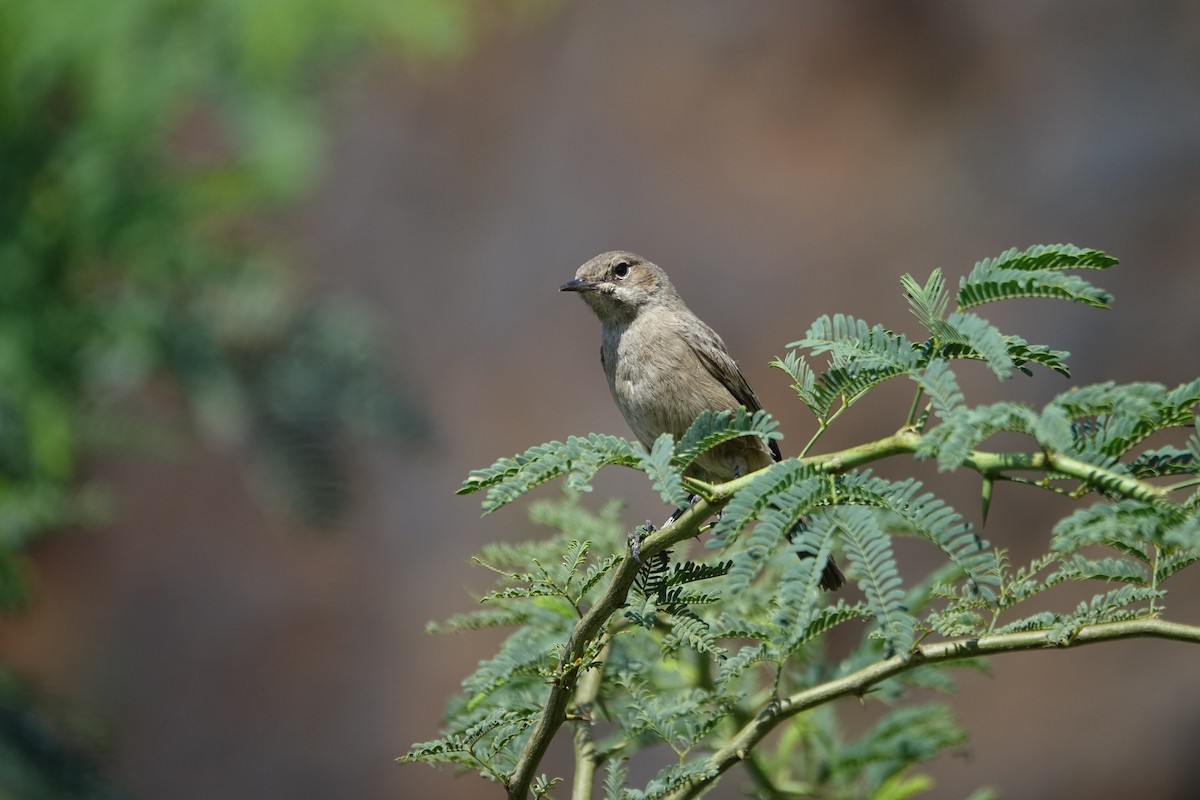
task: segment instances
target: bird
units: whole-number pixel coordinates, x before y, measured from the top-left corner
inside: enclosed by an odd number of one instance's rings
[[[598,254],[579,267],[574,278],[561,285],[560,291],[578,293],[601,321],[601,362],[613,399],[639,442],[648,450],[662,433],[671,433],[678,440],[702,412],[744,409],[753,414],[763,406],[733,359],[720,336],[689,309],[661,267],[631,252],[617,250]],[[783,459],[776,440],[744,435],[717,446],[698,457],[690,473],[713,482],[724,482],[754,472]],[[845,579],[832,558],[828,559],[819,585],[826,590],[837,590]]]

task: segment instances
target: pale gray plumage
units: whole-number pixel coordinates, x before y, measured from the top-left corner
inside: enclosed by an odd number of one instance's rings
[[[613,398],[638,440],[647,448],[665,431],[679,438],[702,412],[744,408],[752,412],[763,407],[718,335],[688,309],[662,268],[632,253],[613,250],[594,257],[579,268],[574,279],[563,285],[560,290],[578,292],[601,320],[601,360]],[[755,436],[744,436],[720,445],[697,459],[696,472],[710,481],[723,482],[768,466],[782,457],[774,440],[768,445]],[[821,584],[830,589],[839,587],[843,577],[830,560]]]
[[[670,432],[678,439],[702,411],[734,409],[743,404],[750,411],[760,410],[761,404],[717,334],[688,309],[661,268],[633,254],[616,250],[593,258],[578,270],[576,278],[561,289],[579,292],[602,322],[601,361],[614,399],[637,439],[648,449],[663,432]],[[741,437],[713,450],[701,458],[696,465],[708,480],[725,481],[763,468],[777,458],[758,437]]]

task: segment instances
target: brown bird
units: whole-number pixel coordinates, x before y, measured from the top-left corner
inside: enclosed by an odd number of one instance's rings
[[[579,268],[574,279],[562,285],[559,290],[578,292],[601,320],[601,361],[613,398],[636,437],[648,450],[662,433],[669,432],[678,440],[702,412],[744,408],[753,413],[763,407],[718,335],[687,308],[662,268],[632,253],[613,250],[594,257]],[[776,441],[765,442],[757,436],[743,436],[719,445],[696,459],[695,474],[712,482],[723,482],[756,471],[782,459]],[[843,585],[844,577],[831,558],[822,573],[821,587],[832,591]]]

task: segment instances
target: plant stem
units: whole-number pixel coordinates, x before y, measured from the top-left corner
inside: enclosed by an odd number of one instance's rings
[[[575,772],[571,796],[572,800],[590,800],[594,786],[595,774],[600,761],[595,744],[591,714],[599,695],[603,676],[603,666],[606,661],[611,648],[611,638],[603,648],[597,660],[600,662],[580,679],[576,702],[581,717],[575,724],[573,739],[575,755]]]
[[[1200,644],[1200,627],[1147,618],[1085,626],[1066,642],[1059,645],[1052,641],[1050,631],[1026,631],[919,645],[909,656],[899,655],[883,660],[843,677],[797,693],[765,708],[707,760],[707,765],[716,771],[711,777],[699,778],[667,795],[668,800],[684,800],[697,797],[709,788],[719,775],[746,758],[756,744],[779,724],[794,715],[844,696],[861,696],[872,687],[882,681],[921,666],[981,656],[1041,649],[1063,649],[1101,642],[1140,637],[1159,638]]]
[[[823,435],[842,413],[850,407],[843,397],[842,406],[835,412],[826,419],[818,420],[818,428],[799,453],[797,457],[804,458],[815,444],[819,438]]]
[[[924,394],[922,389],[918,386],[916,391],[905,422],[905,427],[910,428],[915,428],[918,411],[920,407],[920,402]]]
[[[818,428],[810,438],[801,450],[798,456],[802,458],[806,456],[809,451],[826,430],[829,426],[823,421],[819,421]]]
[[[1191,478],[1162,488],[1165,493],[1172,493],[1187,488],[1200,485],[1200,478]]]
[[[610,618],[622,608],[642,563],[626,556],[613,571],[603,596],[576,622],[559,663],[558,674],[518,762],[506,784],[510,800],[525,800],[535,772],[552,740],[563,722],[590,645]],[[1073,477],[1091,486],[1149,503],[1164,500],[1165,489],[1059,454],[1046,452],[1026,453],[995,453],[972,451],[964,464],[985,476],[1000,477],[1007,471],[1051,471]],[[726,506],[737,491],[750,484],[758,476],[757,472],[717,485],[696,485],[709,495],[698,500],[677,521],[649,535],[640,546],[643,561],[663,550],[698,534],[705,521]],[[837,452],[802,458],[803,462],[826,474],[838,474],[890,456],[917,452],[923,436],[912,430],[902,430],[892,436]],[[1045,636],[1036,632],[1032,634],[1012,634],[975,640],[974,647],[986,639],[1013,641],[1012,636]],[[921,646],[916,653],[941,653],[935,649],[948,645]],[[958,658],[992,651],[983,650],[952,656]],[[883,678],[902,670],[903,660]],[[841,685],[846,678],[818,688]],[[893,664],[895,658],[880,664]]]
[[[551,741],[566,718],[566,711],[583,667],[588,647],[612,615],[625,605],[628,593],[643,563],[626,556],[614,569],[605,592],[574,626],[559,662],[558,673],[551,685],[549,695],[525,745],[517,764],[506,783],[509,800],[525,800],[535,773]],[[673,544],[696,535],[702,523],[728,502],[731,492],[718,506],[703,499],[699,500],[675,522],[644,539],[640,547],[643,561]]]
[[[1048,451],[1032,453],[993,453],[973,451],[966,460],[966,465],[986,476],[998,476],[1007,471],[1031,471],[1056,472],[1077,479],[1090,486],[1140,501],[1154,503],[1166,498],[1166,489],[1106,469],[1086,463],[1065,455]]]

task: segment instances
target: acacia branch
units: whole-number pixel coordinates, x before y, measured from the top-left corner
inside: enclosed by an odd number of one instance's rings
[[[1032,453],[993,453],[972,451],[965,464],[985,476],[998,477],[1009,471],[1026,471],[1055,472],[1077,479],[1090,486],[1133,499],[1151,503],[1163,500],[1167,494],[1165,489],[1108,469],[1083,462],[1069,456],[1051,451]]]
[[[1084,462],[1064,454],[1051,451],[1042,451],[1030,453],[1001,453],[972,450],[963,464],[986,477],[1001,477],[1010,472],[1026,471],[1059,473],[1076,479],[1095,488],[1145,502],[1157,502],[1166,498],[1168,490],[1106,468]],[[904,429],[893,436],[837,453],[815,456],[802,460],[826,472],[838,472],[889,456],[904,453],[916,453],[923,441],[922,435],[910,429]],[[727,488],[747,479],[743,479],[722,485]]]
[[[1055,642],[1051,631],[1032,631],[987,635],[981,637],[918,645],[911,654],[894,656],[842,677],[796,693],[767,707],[733,736],[725,745],[706,760],[706,765],[713,770],[709,777],[697,778],[666,796],[670,800],[686,800],[697,797],[724,772],[747,757],[754,746],[778,725],[794,715],[845,696],[860,696],[878,683],[922,666],[981,656],[1041,649],[1063,649],[1101,642],[1132,638],[1160,638],[1200,644],[1200,627],[1148,618],[1083,626],[1066,642]]]
[[[575,625],[569,638],[548,696],[517,763],[506,784],[509,800],[525,800],[537,769],[551,741],[563,723],[590,644],[600,633],[607,621],[625,605],[628,593],[642,564],[627,556],[616,567],[603,594]],[[985,476],[1000,476],[1009,471],[1051,471],[1072,476],[1091,485],[1136,499],[1150,501],[1163,499],[1163,490],[1130,477],[1062,455],[1043,452],[1006,454],[972,451],[965,464]],[[680,542],[697,535],[705,521],[725,507],[737,492],[755,479],[757,472],[720,484],[703,486],[703,496],[675,522],[649,535],[640,545],[641,558],[645,560]],[[916,452],[922,441],[922,435],[908,428],[892,436],[837,452],[799,459],[820,471],[832,474],[841,473],[891,456]]]
[[[580,679],[576,702],[580,716],[576,723],[573,738],[576,765],[572,789],[572,800],[587,800],[591,797],[596,770],[601,760],[596,748],[592,722],[593,708],[599,696],[603,677],[603,665],[607,658],[611,645],[611,639],[603,649],[598,659],[599,663]]]
[[[506,784],[509,800],[525,800],[535,773],[551,741],[566,718],[566,712],[582,669],[586,666],[585,657],[589,644],[599,635],[606,622],[625,605],[628,593],[642,564],[627,555],[616,567],[603,594],[575,625],[560,660],[557,673],[551,685],[549,695],[517,763]],[[640,546],[641,558],[646,560],[673,544],[698,534],[700,526],[729,500],[727,496],[719,506],[704,500],[698,501],[674,523],[646,538]]]

